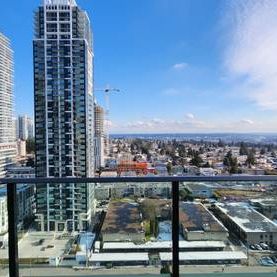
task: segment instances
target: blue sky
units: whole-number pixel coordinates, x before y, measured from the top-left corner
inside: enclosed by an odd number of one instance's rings
[[[95,69],[95,88],[101,88],[109,84],[122,90],[119,94],[111,95],[110,117],[112,133],[155,132],[277,132],[277,2],[273,0],[239,0],[235,1],[219,0],[77,0],[78,4],[89,13],[93,27],[94,35]],[[17,114],[33,114],[33,83],[32,58],[33,12],[39,4],[40,0],[30,1],[4,1],[1,6],[0,30],[11,39],[15,55],[15,101]],[[101,104],[104,102],[100,92],[96,92],[96,97]]]

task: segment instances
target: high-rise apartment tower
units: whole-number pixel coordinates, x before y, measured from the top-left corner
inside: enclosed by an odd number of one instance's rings
[[[5,177],[7,167],[15,162],[16,152],[16,147],[15,128],[13,116],[13,52],[10,45],[10,41],[0,32],[0,177]]]
[[[35,14],[35,37],[33,43],[34,68],[35,126],[36,154],[36,177],[92,177],[94,173],[94,126],[93,75],[93,58],[92,33],[89,18],[86,12],[79,8],[74,0],[44,0]],[[90,225],[93,213],[94,192],[91,185],[71,183],[73,184],[38,185],[36,201],[38,229],[45,230],[67,230],[72,231],[85,229]]]
[[[105,166],[104,155],[105,157],[105,143],[104,124],[105,112],[103,108],[95,103],[94,108],[94,115],[95,135],[95,168],[98,169]]]

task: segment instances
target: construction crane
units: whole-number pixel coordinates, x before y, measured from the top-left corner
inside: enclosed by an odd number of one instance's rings
[[[105,127],[106,131],[107,147],[107,155],[109,155],[110,146],[109,133],[109,124],[110,104],[110,94],[114,92],[120,92],[120,89],[115,88],[111,88],[108,84],[105,89],[95,89],[95,91],[100,91],[105,93],[105,99],[106,113],[105,111],[106,118],[106,122]]]

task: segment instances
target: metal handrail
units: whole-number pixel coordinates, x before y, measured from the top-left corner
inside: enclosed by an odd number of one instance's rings
[[[75,177],[53,178],[0,178],[0,184],[7,184],[8,211],[9,233],[9,276],[15,277],[19,277],[18,249],[17,228],[17,209],[16,184],[53,184],[62,183],[66,184],[73,183],[77,184],[84,183],[88,184],[99,183],[166,183],[168,182],[172,184],[172,262],[172,277],[179,277],[179,186],[180,182],[250,182],[258,182],[262,181],[277,182],[277,176],[267,175],[269,176],[261,175],[252,176],[244,175],[228,175],[224,176],[175,176],[153,177],[107,177],[81,178]]]
[[[47,184],[64,183],[126,183],[130,182],[137,183],[146,183],[173,182],[229,182],[227,181],[233,182],[238,181],[236,182],[267,181],[277,181],[277,175],[222,175],[218,176],[167,176],[159,177],[161,176],[141,177],[80,177],[67,177],[57,178],[47,177],[29,178],[0,178],[0,184],[14,183],[18,184],[22,183],[26,184],[49,183]]]

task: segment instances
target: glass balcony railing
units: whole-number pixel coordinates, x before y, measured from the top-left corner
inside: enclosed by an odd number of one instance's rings
[[[227,272],[229,277],[275,276],[277,268],[277,234],[277,226],[271,218],[270,213],[277,213],[277,209],[269,209],[271,200],[277,199],[277,176],[226,176],[204,177],[197,176],[169,177],[127,177],[105,178],[53,178],[1,179],[2,189],[7,191],[8,234],[3,234],[0,250],[0,276],[104,276],[112,274],[118,276],[156,276],[162,274],[166,276],[215,276],[224,276]],[[29,196],[36,193],[38,201],[34,207],[34,198],[26,199],[21,191],[30,185]],[[87,197],[83,195],[86,191]]]

